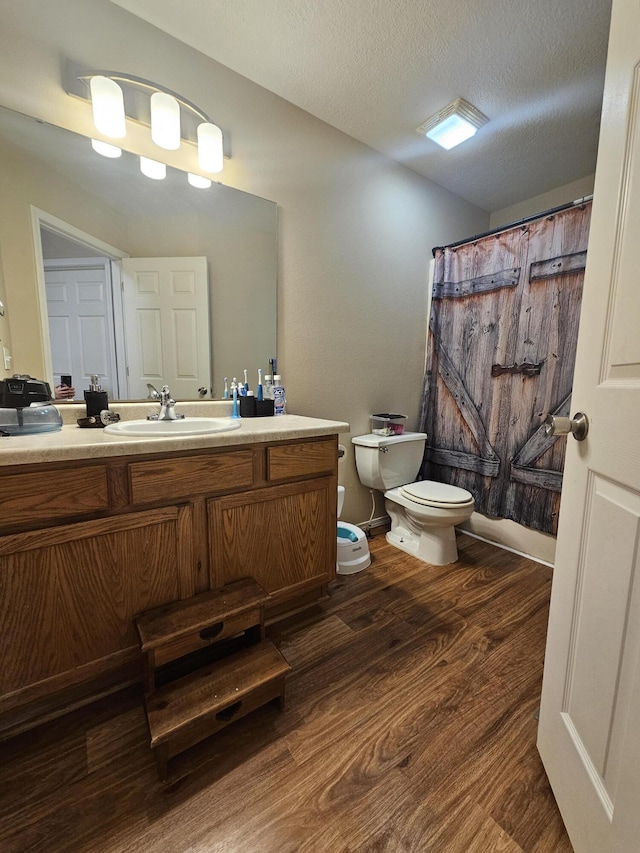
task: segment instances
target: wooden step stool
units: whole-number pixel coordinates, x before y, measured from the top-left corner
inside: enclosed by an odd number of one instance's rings
[[[269,600],[269,594],[252,578],[243,578],[217,590],[210,591],[145,612],[135,619],[142,650],[146,656],[146,690],[145,705],[151,740],[161,779],[167,779],[168,762],[172,757],[266,703],[275,700],[280,708],[284,707],[286,673],[291,669],[273,643],[264,639],[264,606]],[[244,633],[249,645],[198,667],[198,657],[202,650],[215,646],[214,654],[224,647],[223,642]],[[190,662],[192,670],[194,660],[197,668],[160,686],[163,672]]]

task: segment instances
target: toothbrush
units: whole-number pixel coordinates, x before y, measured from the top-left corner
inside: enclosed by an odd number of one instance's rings
[[[232,411],[231,418],[236,419],[240,418],[238,407],[238,390],[235,377],[231,385],[231,389],[233,401],[233,406]]]
[[[229,399],[229,398],[228,377],[224,377],[224,386],[223,399]]]
[[[277,372],[277,362],[276,358],[272,358],[268,360],[271,368],[271,373],[274,383],[275,381],[275,376]]]
[[[243,374],[244,372],[244,388],[245,392],[249,392],[248,373],[247,369],[244,369]]]
[[[262,369],[258,369],[258,377],[257,394],[257,398],[256,396],[257,401],[263,401],[263,394],[262,373]]]

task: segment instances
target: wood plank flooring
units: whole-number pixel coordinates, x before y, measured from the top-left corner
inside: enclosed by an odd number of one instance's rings
[[[168,783],[158,782],[139,694],[132,692],[108,699],[0,745],[0,849],[5,853],[224,853],[566,853],[571,847],[534,746],[551,576],[551,570],[463,535],[459,538],[460,562],[450,567],[432,568],[389,546],[382,536],[371,541],[372,566],[360,574],[342,577],[330,586],[330,599],[273,628],[270,635],[293,668],[288,680],[286,711],[263,707],[173,760]]]

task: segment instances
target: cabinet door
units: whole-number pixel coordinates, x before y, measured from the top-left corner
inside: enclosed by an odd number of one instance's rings
[[[250,576],[254,578],[278,601],[326,584],[335,576],[336,552],[336,479],[331,476],[208,500],[209,538],[211,561],[211,583],[215,588],[239,577]]]
[[[180,597],[185,587],[189,588],[189,552],[178,545],[178,530],[184,526],[187,508],[169,508],[0,537],[0,646],[3,650],[0,671],[0,712],[13,705],[17,692],[26,700],[46,690],[27,687],[43,681],[55,691],[79,683],[107,667],[117,669],[118,662],[140,654],[132,618],[135,614]]]

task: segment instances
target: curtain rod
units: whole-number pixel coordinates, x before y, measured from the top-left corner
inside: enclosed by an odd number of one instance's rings
[[[458,247],[478,240],[488,236],[495,235],[513,228],[562,211],[568,209],[582,205],[593,199],[593,194],[578,199],[521,219],[506,225],[502,225],[495,228],[468,238],[463,239],[445,246],[433,247],[432,252],[434,257],[437,250],[450,249]]]

